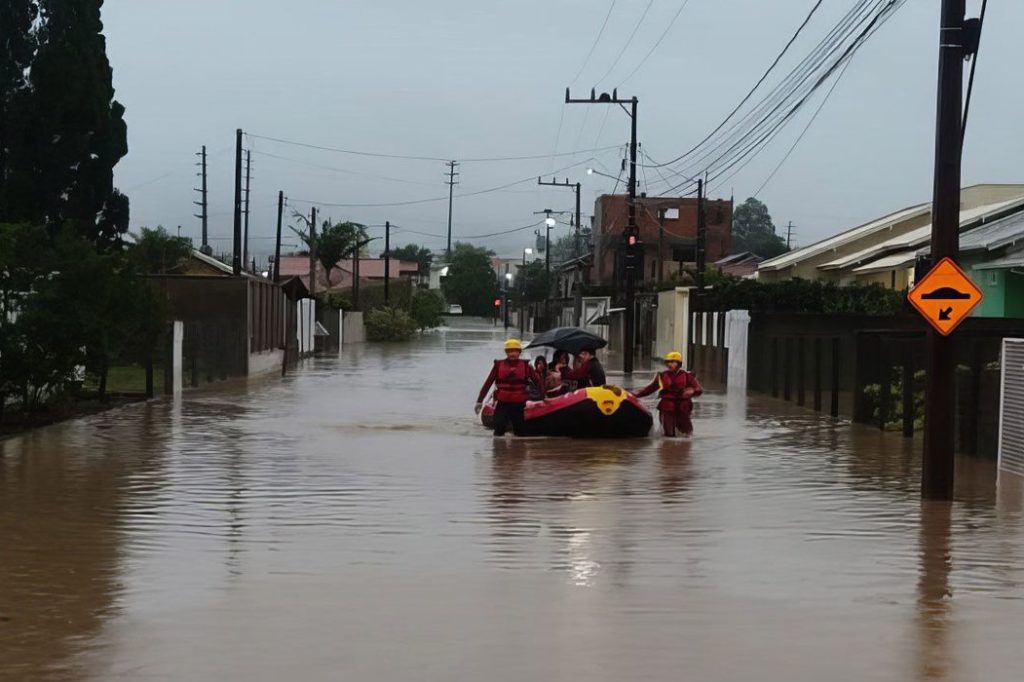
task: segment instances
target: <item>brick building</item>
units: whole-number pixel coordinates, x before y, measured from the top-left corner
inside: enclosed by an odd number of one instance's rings
[[[664,263],[665,278],[682,269],[694,269],[696,260],[697,214],[697,198],[667,197],[650,198],[639,196],[637,200],[637,222],[643,247],[643,273],[638,272],[637,283],[656,280],[659,255],[659,211],[665,211],[663,244],[660,258]],[[591,283],[595,285],[609,285],[615,283],[618,265],[616,257],[624,228],[628,222],[628,196],[623,194],[599,196],[595,203],[593,226],[593,266],[591,270]],[[728,254],[731,242],[732,200],[718,200],[708,199],[706,205],[707,242],[705,258],[706,264],[712,264]]]

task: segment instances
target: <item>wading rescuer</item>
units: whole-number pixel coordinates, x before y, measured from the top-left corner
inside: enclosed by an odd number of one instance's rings
[[[532,382],[537,388],[540,394],[544,396],[544,383],[533,367],[529,362],[520,358],[523,347],[518,339],[509,339],[504,346],[506,356],[505,360],[495,360],[494,365],[479,394],[475,409],[478,415],[491,385],[496,384],[495,398],[496,403],[493,421],[494,435],[501,436],[505,434],[510,422],[514,434],[518,436],[523,432],[525,406],[528,399],[528,383]]]
[[[692,398],[701,395],[703,390],[695,375],[682,369],[682,354],[673,350],[665,356],[666,370],[658,373],[653,381],[643,389],[635,394],[639,399],[660,390],[658,408],[665,437],[675,437],[677,428],[682,435],[690,435],[694,431],[690,416],[692,409]]]

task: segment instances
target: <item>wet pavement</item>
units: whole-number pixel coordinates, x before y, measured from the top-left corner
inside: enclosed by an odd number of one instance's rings
[[[1019,630],[1024,619],[1024,503],[1019,482],[997,481],[989,460],[961,460],[956,503],[922,505],[918,499],[919,453],[898,436],[832,422],[782,402],[712,393],[700,400],[691,441],[587,442],[549,439],[495,440],[476,423],[471,407],[501,335],[466,320],[463,331],[440,332],[408,345],[358,347],[342,357],[310,360],[288,378],[221,386],[172,402],[136,405],[0,442],[0,679],[5,680],[941,680],[1018,681],[1024,666]]]

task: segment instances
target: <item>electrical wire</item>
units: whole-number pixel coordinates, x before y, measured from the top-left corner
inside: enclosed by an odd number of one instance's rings
[[[258,151],[254,151],[251,153],[261,156],[286,161],[313,168],[357,176],[366,177],[394,182],[432,187],[436,184],[422,181],[417,181],[357,171],[318,164],[299,159]]]
[[[649,1],[640,18],[634,27],[629,37],[617,56],[607,71],[594,85],[598,85],[608,77],[616,67],[635,37],[639,29],[654,3],[654,0]]]
[[[810,11],[779,53],[760,78],[728,115],[703,139],[683,154],[668,162],[659,165],[663,167],[681,160],[711,139],[714,135],[722,129],[753,95],[769,76],[801,34],[803,30],[809,23],[824,0],[816,0]]]
[[[663,32],[648,52],[632,71],[624,78],[620,81],[617,87],[621,87],[633,77],[644,65],[664,40],[667,36],[689,2],[689,0],[683,0],[679,8],[668,24]]]
[[[278,143],[329,152],[369,157],[424,161],[440,162],[447,162],[453,160],[449,157],[442,157],[407,155],[362,151],[311,144],[250,133],[246,133],[247,136]],[[580,150],[550,154],[496,157],[460,158],[459,163],[496,162],[503,162],[548,159],[554,157],[561,157],[574,156],[586,153],[597,153],[615,148],[616,147],[607,147],[603,149],[594,149]]]
[[[575,76],[570,83],[570,87],[576,83],[582,74],[589,62],[607,26],[618,0],[612,0],[603,22],[596,37],[595,38],[588,53]]]
[[[980,39],[987,8],[988,0],[982,0],[978,28],[978,43],[977,48],[971,60],[971,66],[962,119],[961,132],[961,148],[966,134],[968,116],[973,92],[975,73],[980,47]]]

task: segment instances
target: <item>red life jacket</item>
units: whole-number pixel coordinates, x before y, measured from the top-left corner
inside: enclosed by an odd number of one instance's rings
[[[502,360],[496,360],[497,373],[495,397],[497,401],[511,403],[524,403],[528,401],[527,380],[528,374],[527,370],[528,364],[526,360],[521,359],[516,361]]]
[[[663,401],[674,405],[690,400],[683,395],[685,390],[692,387],[691,377],[690,373],[683,370],[674,373],[667,371],[663,371],[658,374],[658,378],[661,389],[658,397]]]

